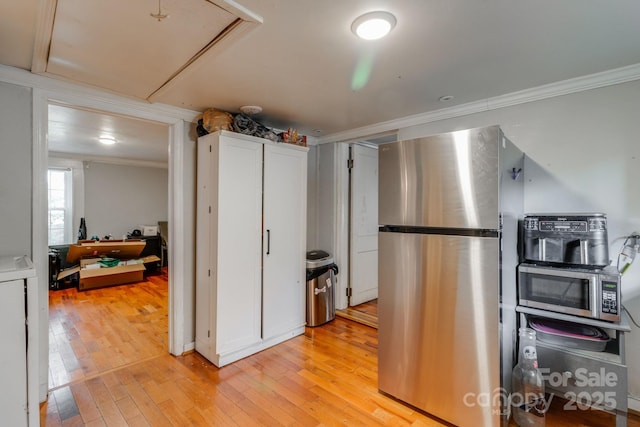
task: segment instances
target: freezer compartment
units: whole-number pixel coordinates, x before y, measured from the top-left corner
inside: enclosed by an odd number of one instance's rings
[[[456,425],[496,426],[500,424],[500,398],[499,291],[499,240],[494,238],[380,232],[379,240],[379,390]]]
[[[503,139],[499,126],[490,126],[381,145],[379,151],[379,224],[391,225],[426,226],[430,227],[499,229],[499,182],[501,175],[501,166],[499,157]]]

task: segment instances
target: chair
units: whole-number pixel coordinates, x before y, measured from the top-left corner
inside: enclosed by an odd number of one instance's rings
[[[167,266],[168,250],[168,221],[158,221],[158,230],[160,235],[161,243],[161,267]]]

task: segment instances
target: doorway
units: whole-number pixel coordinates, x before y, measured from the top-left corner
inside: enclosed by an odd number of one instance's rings
[[[47,193],[47,181],[48,146],[47,142],[48,124],[48,106],[53,103],[101,112],[116,116],[123,116],[162,123],[167,126],[167,139],[169,143],[168,177],[169,201],[168,219],[169,227],[169,246],[168,273],[170,285],[168,291],[168,349],[171,354],[179,355],[193,348],[191,323],[193,314],[190,296],[193,288],[194,274],[191,263],[193,252],[190,248],[194,241],[191,202],[191,194],[193,190],[193,171],[191,166],[195,160],[195,127],[192,123],[196,117],[182,111],[169,109],[127,99],[95,92],[88,89],[64,90],[65,85],[61,84],[49,89],[36,89],[33,99],[33,121],[34,127],[33,150],[33,177],[32,254],[38,277],[48,278]],[[46,401],[48,384],[48,342],[49,320],[47,315],[38,318],[39,400]],[[39,313],[48,313],[48,287],[39,285],[38,298]]]
[[[69,175],[70,179],[56,185],[49,179],[49,205],[47,213],[49,224],[49,248],[57,248],[60,252],[59,260],[61,268],[72,268],[66,262],[67,245],[76,243],[80,217],[87,220],[88,237],[113,241],[131,238],[132,232],[143,224],[154,225],[168,218],[168,164],[169,128],[167,124],[99,111],[50,103],[48,109],[48,149],[47,153],[48,175]],[[157,261],[147,263],[141,282],[79,292],[77,279],[57,282],[59,289],[49,290],[49,370],[48,393],[58,395],[69,386],[112,370],[167,353],[169,349],[168,308],[169,283],[167,267]],[[146,243],[140,256],[161,256],[158,236],[140,236]],[[105,145],[98,140],[106,136],[116,143]]]
[[[347,144],[342,151],[347,157],[348,174],[338,175],[338,187],[346,186],[346,197],[341,201],[337,199],[338,217],[343,216],[348,224],[346,236],[338,232],[337,247],[345,247],[347,256],[338,261],[347,264],[346,299],[335,314],[377,328],[378,254],[378,145],[382,143],[396,141],[396,133]],[[341,176],[348,182],[340,183]],[[347,206],[347,209],[340,210],[340,206]]]

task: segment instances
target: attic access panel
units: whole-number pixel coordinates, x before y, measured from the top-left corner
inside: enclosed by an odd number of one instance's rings
[[[220,38],[255,16],[230,0],[163,0],[161,12],[170,16],[160,21],[150,15],[158,12],[158,0],[133,1],[125,0],[58,0],[53,23],[46,73],[59,76],[137,98],[146,99],[182,72],[197,58],[208,51]],[[260,17],[252,22],[261,22]]]

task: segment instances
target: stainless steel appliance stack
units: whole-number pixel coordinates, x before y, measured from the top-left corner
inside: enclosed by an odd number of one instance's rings
[[[516,310],[520,313],[520,323],[536,330],[538,337],[538,358],[539,366],[546,378],[546,390],[567,399],[567,409],[583,409],[593,407],[616,413],[616,426],[625,426],[627,407],[627,372],[624,347],[624,333],[631,331],[621,315],[621,276],[609,259],[606,215],[600,213],[578,213],[574,214],[528,214],[524,217],[522,230],[523,246],[523,261],[518,267],[518,306]]]
[[[493,126],[380,145],[379,153],[379,274],[379,390],[451,423],[462,426],[497,426],[501,423],[505,393],[509,390],[516,325],[516,281],[518,220],[523,216],[523,153],[505,138],[499,127]]]

